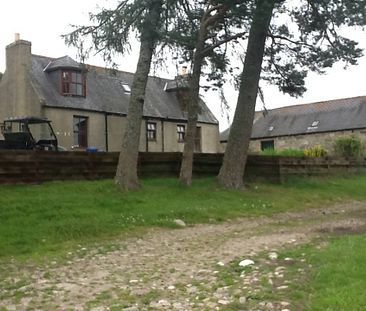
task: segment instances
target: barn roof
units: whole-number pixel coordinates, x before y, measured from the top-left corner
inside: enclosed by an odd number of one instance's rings
[[[266,112],[257,113],[257,117],[253,125],[252,134],[253,139],[304,134],[339,131],[366,128],[366,96],[360,96],[351,98],[339,99],[306,104],[283,107],[266,111]],[[229,133],[229,129],[221,133],[221,141],[227,141]]]

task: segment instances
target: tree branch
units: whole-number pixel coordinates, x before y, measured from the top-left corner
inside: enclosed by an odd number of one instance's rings
[[[235,35],[229,36],[224,39],[219,41],[212,45],[207,47],[202,51],[202,55],[205,56],[207,56],[209,52],[210,52],[216,48],[222,45],[231,41],[239,38],[244,36],[248,32],[242,32]]]
[[[295,45],[300,45],[309,47],[313,47],[312,45],[302,41],[298,41],[292,40],[287,37],[282,36],[280,35],[276,35],[269,33],[268,32],[267,37],[268,37],[272,39],[275,43],[275,39],[278,39],[286,41],[291,43]]]

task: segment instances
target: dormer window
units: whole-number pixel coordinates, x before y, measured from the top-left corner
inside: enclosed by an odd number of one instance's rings
[[[85,77],[82,73],[82,72],[70,70],[62,70],[61,75],[61,94],[65,96],[78,96],[85,97],[86,95],[86,81]]]

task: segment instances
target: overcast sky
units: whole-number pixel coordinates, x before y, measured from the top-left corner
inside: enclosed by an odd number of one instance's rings
[[[53,57],[68,55],[75,58],[76,50],[66,47],[60,35],[66,33],[71,29],[68,25],[73,24],[83,25],[88,23],[88,12],[98,11],[97,6],[103,7],[107,5],[112,6],[118,0],[65,0],[61,1],[39,0],[1,0],[0,5],[0,72],[5,72],[5,46],[13,42],[15,33],[20,33],[21,38],[32,42],[32,53]],[[359,65],[351,67],[347,70],[343,70],[341,63],[328,71],[327,75],[318,76],[311,73],[307,80],[307,93],[301,98],[293,98],[280,94],[275,87],[265,86],[264,91],[267,109],[290,105],[306,103],[341,98],[366,95],[366,56],[359,60]],[[134,72],[136,65],[138,51],[134,51],[129,57],[119,57],[116,62],[120,65],[119,69]],[[221,117],[215,96],[206,96],[206,102],[219,120],[221,130],[228,126],[225,118]],[[359,40],[361,48],[366,48],[366,31],[352,31],[350,33],[354,39]],[[227,87],[226,91],[232,113],[234,112],[236,101],[236,95],[233,87]],[[94,65],[104,66],[103,60],[99,57],[92,57],[87,62]],[[170,78],[174,78],[175,70],[160,75]],[[262,104],[258,102],[257,110],[262,109]]]

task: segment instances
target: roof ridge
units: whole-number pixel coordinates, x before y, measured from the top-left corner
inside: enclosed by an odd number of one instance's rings
[[[327,100],[320,101],[308,103],[299,104],[284,106],[271,109],[267,109],[267,111],[275,111],[297,107],[307,107],[314,106],[322,104],[334,104],[335,102],[342,101],[346,101],[353,100],[359,98],[365,98],[366,100],[366,96],[364,95],[360,96],[357,96],[342,98]],[[265,110],[259,110],[261,111],[256,111],[258,112],[262,112]]]
[[[57,59],[58,58],[55,58],[47,56],[37,54],[33,54],[32,52],[31,56],[42,58],[49,60],[52,60],[53,61]]]
[[[86,63],[84,65],[89,69],[95,69],[97,73],[98,72],[103,72],[101,71],[108,72],[115,71],[119,73],[121,73],[133,75],[136,74],[133,72],[116,69],[105,67],[95,65]],[[45,55],[32,54],[32,56],[43,58],[49,60],[53,62],[60,59],[67,57],[71,58],[71,59],[80,64],[83,64],[73,59],[71,56],[67,55],[55,58],[56,57],[43,56]],[[167,78],[160,77],[152,75],[150,75],[147,77],[161,80],[165,82],[172,81],[176,80],[175,79]]]
[[[97,73],[102,71],[107,72],[115,71],[119,73],[129,74],[133,76],[135,73],[133,72],[116,69],[105,67],[89,64],[85,64],[86,68],[89,69],[95,69]],[[148,75],[149,78],[153,78],[165,81],[173,81],[176,79],[165,78],[152,75]]]

